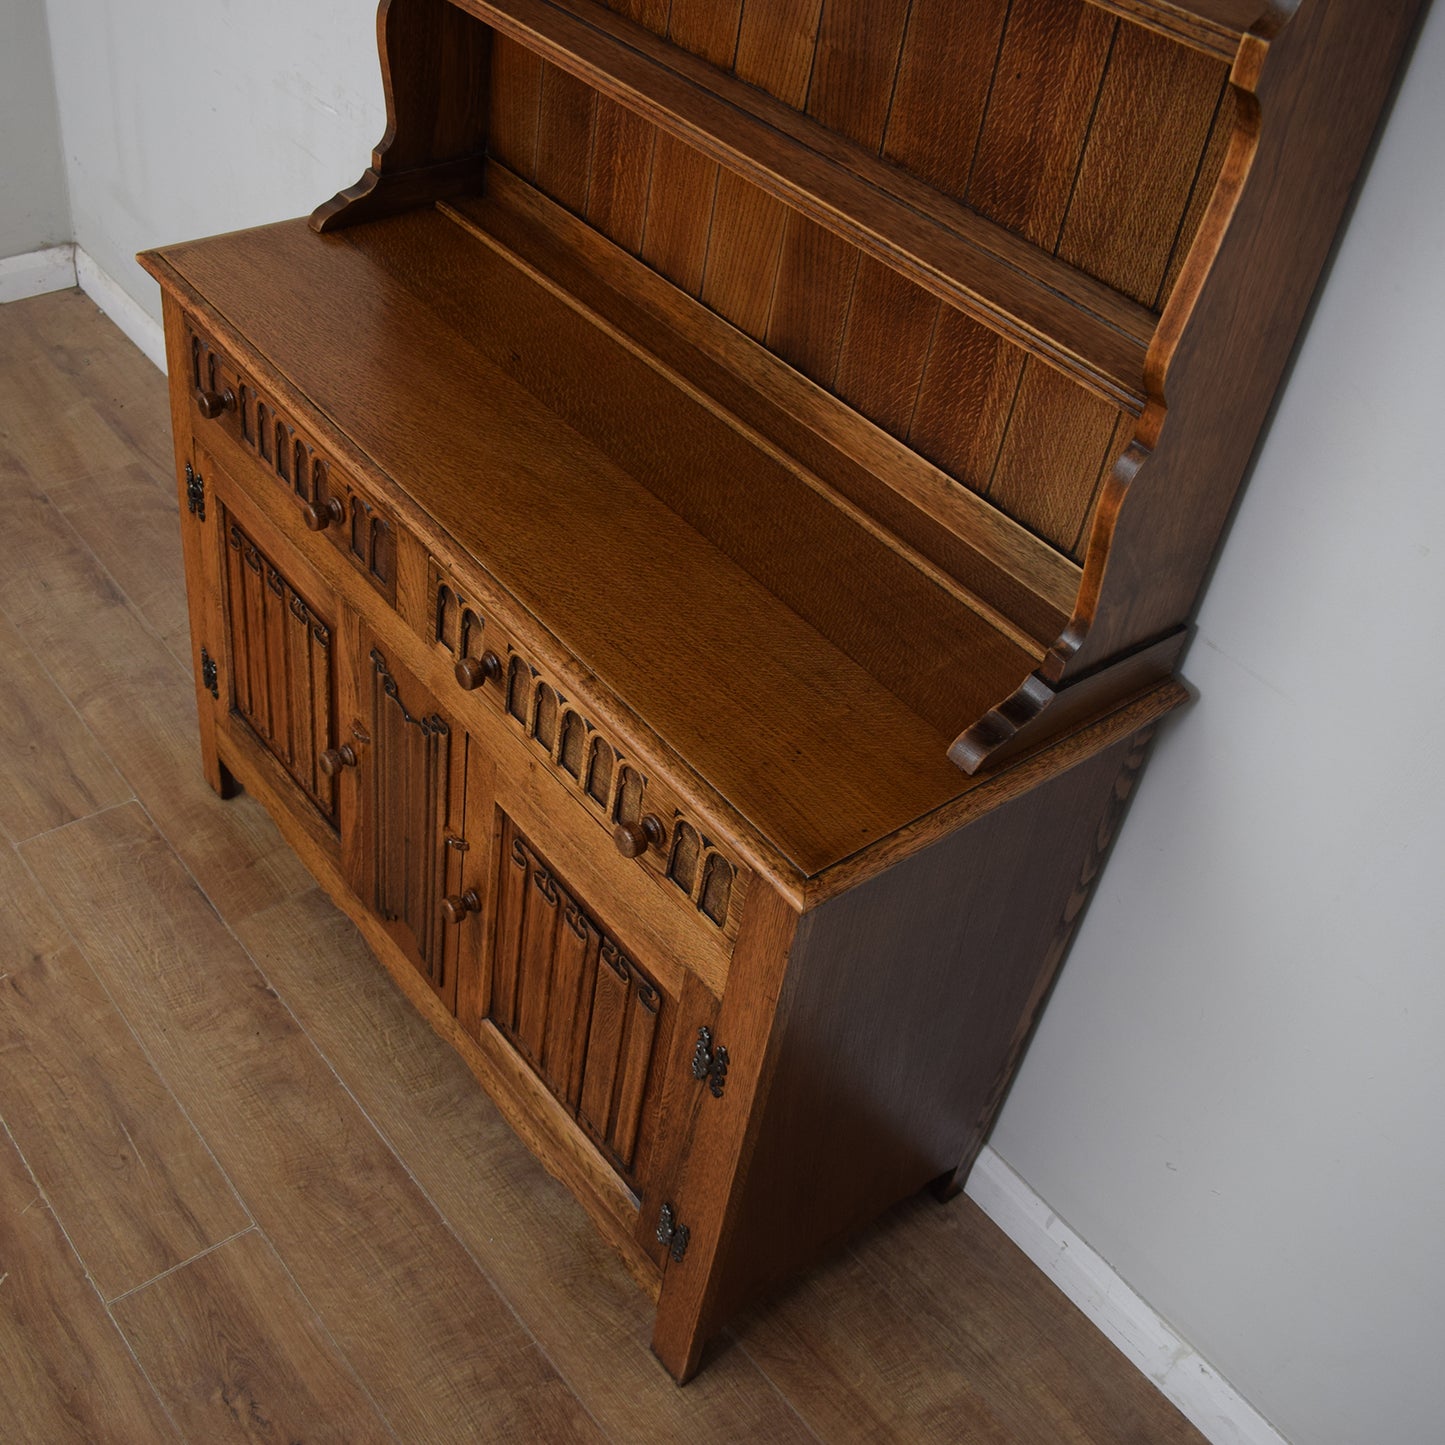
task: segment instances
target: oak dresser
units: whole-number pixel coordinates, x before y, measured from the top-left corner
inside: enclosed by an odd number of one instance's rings
[[[1174,674],[1201,586],[1420,6],[1403,0],[382,0],[377,25],[390,124],[363,178],[309,218],[151,252],[142,259],[162,285],[203,764],[217,791],[250,790],[544,1164],[565,1181],[658,1304],[653,1348],[680,1382],[729,1315],[919,1188],[956,1189],[981,1144],[1097,877],[1158,722],[1188,695]]]

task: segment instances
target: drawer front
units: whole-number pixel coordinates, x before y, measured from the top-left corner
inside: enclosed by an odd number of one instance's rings
[[[389,604],[395,606],[398,563],[397,525],[393,517],[274,400],[269,389],[248,374],[191,322],[188,332],[192,399],[202,418],[194,427],[202,441],[211,429],[219,430],[251,455],[271,481],[293,496],[304,528],[322,535]]]
[[[579,802],[598,828],[592,846],[621,850],[657,887],[666,907],[676,908],[708,937],[708,946],[732,952],[751,876],[705,828],[680,797],[589,717],[527,642],[520,638],[447,567],[430,560],[428,594],[431,604],[424,622],[424,638],[453,665],[460,686],[498,713],[535,759]]]

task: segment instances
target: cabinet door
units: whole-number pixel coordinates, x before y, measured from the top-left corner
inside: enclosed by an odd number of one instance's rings
[[[357,629],[356,698],[359,716],[353,732],[358,741],[356,776],[358,805],[355,830],[348,830],[346,854],[351,886],[382,922],[388,933],[449,1007],[455,1009],[458,927],[477,895],[467,887],[465,820],[468,739],[399,660],[362,626]]]
[[[284,557],[279,561],[260,546],[224,506],[221,513],[224,554],[223,610],[227,644],[229,711],[284,769],[294,783],[333,829],[337,826],[336,784],[324,769],[321,758],[335,745],[336,677],[333,605],[309,586],[304,594],[293,577],[296,570]]]
[[[657,1059],[665,1055],[674,1012],[672,1002],[508,817],[504,816],[499,854],[489,1019],[569,1111],[595,1145],[629,1183],[637,1186],[645,1110]]]

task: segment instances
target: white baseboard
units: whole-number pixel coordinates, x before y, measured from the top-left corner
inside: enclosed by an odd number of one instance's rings
[[[1146,1374],[1213,1445],[1285,1445],[1284,1438],[1116,1274],[1108,1263],[1075,1234],[991,1148],[984,1148],[969,1177],[965,1192],[1139,1370]]]
[[[67,243],[0,260],[0,304],[76,286],[75,246]]]
[[[75,249],[74,273],[79,286],[148,359],[165,374],[166,363],[163,327],[78,245]]]

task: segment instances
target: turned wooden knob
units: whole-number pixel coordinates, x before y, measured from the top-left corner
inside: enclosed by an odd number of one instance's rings
[[[444,897],[441,904],[441,910],[445,919],[449,924],[458,925],[462,923],[469,913],[478,913],[481,909],[481,900],[476,890],[471,889],[460,895],[449,895]]]
[[[202,390],[197,395],[197,406],[205,419],[218,419],[226,412],[235,409],[235,395],[229,387],[221,391]]]
[[[332,497],[319,502],[308,502],[302,509],[303,519],[307,528],[315,532],[321,531],[333,524],[342,523],[345,519],[345,506],[339,498]]]
[[[613,839],[618,851],[626,858],[637,858],[647,851],[649,846],[660,848],[665,838],[663,825],[655,815],[646,815],[635,823],[619,823],[614,830]]]
[[[358,759],[354,749],[348,744],[343,744],[338,748],[325,750],[320,756],[318,762],[321,771],[328,776],[334,777],[345,767],[356,767]]]
[[[464,658],[456,664],[455,675],[459,686],[466,690],[474,690],[487,681],[499,681],[504,673],[503,664],[499,656],[493,652],[485,651],[480,659]]]

